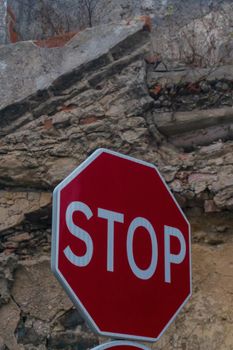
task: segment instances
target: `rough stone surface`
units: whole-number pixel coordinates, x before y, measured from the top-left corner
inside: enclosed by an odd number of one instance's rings
[[[7,304],[10,300],[11,296],[10,294],[10,290],[12,286],[14,280],[13,273],[16,268],[17,264],[17,260],[15,256],[13,255],[6,255],[1,253],[0,264],[0,306]]]
[[[45,192],[21,192],[5,191],[1,190],[0,193],[0,230],[3,231],[10,228],[20,224],[24,219],[27,214],[34,212],[47,206],[51,203],[51,193]],[[21,240],[28,240],[27,236],[23,237],[21,234]]]
[[[166,135],[169,141],[179,147],[190,148],[199,146],[208,145],[212,142],[216,142],[220,140],[228,140],[232,138],[233,126],[233,114],[232,107],[224,107],[226,108],[211,109],[194,111],[161,113],[160,114],[154,113],[154,122],[159,131],[163,134]]]
[[[179,315],[177,319],[163,337],[152,349],[162,349],[166,348],[177,349],[201,349],[218,350],[233,349],[233,338],[232,333],[233,327],[232,318],[233,316],[232,311],[228,306],[232,304],[233,300],[232,289],[233,264],[232,253],[233,245],[231,241],[224,244],[211,247],[205,245],[193,244],[193,296],[191,301],[187,305],[184,312]]]
[[[7,9],[7,1],[5,0],[1,0],[0,3],[0,44],[4,44],[6,43],[7,33],[6,25]]]
[[[29,41],[25,42],[21,42],[14,46],[8,45],[1,47],[0,58],[1,65],[0,74],[0,83],[1,95],[0,102],[3,107],[22,99],[47,87],[57,78],[63,74],[70,72],[74,69],[82,68],[83,64],[88,65],[89,62],[102,58],[102,62],[99,62],[100,67],[106,62],[111,62],[111,52],[108,57],[107,52],[118,45],[120,50],[121,44],[124,46],[124,39],[132,35],[133,42],[141,38],[143,42],[144,32],[140,33],[143,27],[143,21],[137,21],[129,26],[125,25],[105,25],[97,27],[93,30],[86,30],[78,34],[63,48],[42,48]],[[138,38],[134,37],[134,33],[138,33]],[[24,77],[22,81],[22,69],[24,72]]]
[[[232,64],[233,54],[232,31],[232,18],[233,8],[231,0],[185,0],[121,0],[117,1],[109,0],[59,0],[55,1],[45,0],[8,0],[7,5],[2,12],[2,34],[0,38],[0,43],[5,43],[5,36],[7,41],[13,43],[24,40],[36,40],[38,44],[45,47],[51,45],[58,46],[65,45],[68,39],[88,26],[113,23],[119,23],[122,19],[128,23],[137,15],[151,15],[154,29],[151,35],[152,44],[150,57],[159,56],[164,64],[163,69],[169,67],[165,62],[168,58],[173,61],[181,60],[192,66],[199,66],[206,67],[210,65]],[[43,75],[38,84],[42,83],[45,78]],[[88,3],[90,10],[88,14]],[[2,0],[3,4],[7,2]]]
[[[154,25],[159,25],[166,26],[170,22],[175,23],[178,28],[188,24],[194,19],[198,19],[212,12],[222,11],[227,4],[232,2],[229,0],[195,0],[197,1],[188,0],[184,1],[180,0],[123,0],[116,1],[112,0],[93,0],[86,2],[82,0],[58,0],[54,1],[46,0],[24,0],[23,2],[19,0],[8,0],[8,20],[7,27],[8,41],[17,40],[23,40],[40,39],[69,31],[76,31],[84,28],[90,25],[90,21],[85,4],[91,4],[91,21],[93,25],[104,23],[118,22],[123,19],[130,19],[137,15],[155,15]],[[202,33],[204,33],[207,28],[202,28]],[[218,34],[219,29],[216,25],[216,31]]]
[[[153,45],[155,49],[165,60],[168,59],[182,61],[192,66],[204,67],[222,65],[223,63],[232,64],[232,39],[231,35],[232,15],[232,2],[228,2],[222,1],[217,4],[213,2],[207,2],[210,7],[207,11],[202,11],[204,2],[201,5],[199,1],[194,1],[196,5],[203,14],[192,12],[193,8],[188,4],[181,2],[186,7],[186,11],[190,11],[185,20],[182,20],[184,8],[180,13],[176,11],[177,7],[171,4],[168,8],[165,25],[159,25],[153,36]]]
[[[226,67],[217,76],[196,81],[188,79],[181,83],[174,79],[174,74],[181,66],[174,63],[166,73],[166,82],[161,83],[161,74],[151,74],[151,65],[146,59],[150,44],[150,38],[143,22],[137,21],[127,25],[110,26],[106,34],[111,40],[105,42],[103,46],[93,47],[94,39],[104,37],[102,30],[91,29],[76,38],[66,47],[67,55],[71,47],[77,52],[68,65],[64,49],[57,49],[57,55],[63,68],[53,76],[54,68],[48,65],[47,79],[42,90],[37,90],[31,78],[31,88],[15,90],[16,102],[13,95],[2,94],[0,114],[0,325],[0,350],[58,350],[86,350],[103,341],[89,331],[84,321],[72,305],[51,273],[49,268],[51,232],[51,192],[55,185],[67,175],[98,147],[106,147],[151,162],[157,166],[191,221],[193,246],[193,297],[177,319],[157,344],[148,346],[155,349],[224,350],[233,349],[232,274],[233,222],[232,218],[233,196],[233,134],[231,128],[232,80],[225,75]],[[6,46],[2,52],[12,53],[12,66],[18,51],[24,64],[28,64],[28,47],[32,47],[31,43]],[[212,137],[215,127],[228,129],[227,136],[219,140]],[[0,70],[4,81],[14,86],[9,76],[13,67]],[[189,133],[196,131],[204,142],[194,142]],[[17,86],[24,86],[25,76],[18,73]],[[33,72],[40,77],[41,63],[35,64]],[[177,140],[187,137],[187,143],[183,144]]]
[[[7,305],[3,305],[0,310],[0,336],[3,340],[2,342],[4,347],[5,346],[9,349],[21,350],[21,348],[17,341],[17,340],[15,336],[15,331],[17,327],[18,323],[20,319],[20,310],[19,308],[12,299],[11,299]]]

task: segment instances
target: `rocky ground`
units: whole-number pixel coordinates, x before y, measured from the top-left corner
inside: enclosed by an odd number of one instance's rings
[[[91,31],[90,29],[75,37],[63,48],[50,49],[38,47],[29,42],[6,46],[0,53],[1,92],[0,129],[0,338],[0,350],[88,349],[103,340],[91,333],[83,320],[74,308],[50,272],[51,212],[51,193],[54,187],[58,183],[98,147],[109,148],[154,163],[163,175],[192,224],[193,258],[193,297],[158,343],[148,346],[154,349],[220,350],[233,349],[233,255],[232,209],[233,205],[233,156],[232,65],[211,68],[197,69],[171,61],[151,62],[151,38],[148,22],[144,19]]]

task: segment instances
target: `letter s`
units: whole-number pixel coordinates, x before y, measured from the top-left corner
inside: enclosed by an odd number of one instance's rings
[[[64,249],[64,253],[66,257],[70,262],[76,266],[80,267],[84,267],[88,265],[93,255],[93,242],[88,232],[87,232],[78,226],[73,222],[73,213],[76,211],[80,211],[85,215],[88,220],[93,216],[91,209],[85,203],[78,201],[74,202],[71,202],[67,208],[66,213],[66,224],[70,232],[76,237],[83,241],[86,245],[86,253],[82,256],[78,256],[74,254],[69,245]]]

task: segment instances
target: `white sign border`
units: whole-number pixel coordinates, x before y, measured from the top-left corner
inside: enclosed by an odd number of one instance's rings
[[[156,166],[148,162],[131,157],[114,151],[103,148],[99,148],[94,152],[69,175],[60,183],[56,187],[53,192],[52,228],[51,255],[51,268],[53,273],[64,288],[76,307],[85,319],[91,329],[100,335],[112,338],[129,339],[150,342],[155,342],[160,338],[176,317],[180,311],[192,295],[192,272],[191,265],[192,267],[191,256],[191,229],[190,224],[170,190],[166,183],[160,174]],[[110,154],[154,169],[166,188],[176,205],[184,219],[188,225],[189,237],[189,254],[190,276],[190,292],[182,304],[158,336],[154,338],[152,337],[146,337],[124,334],[101,331],[82,303],[59,270],[58,267],[58,262],[59,222],[60,218],[59,214],[60,210],[60,191],[86,168],[97,158],[103,153]]]
[[[104,343],[92,349],[93,350],[102,350],[111,349],[112,347],[123,346],[132,346],[130,347],[135,348],[144,350],[148,350],[150,349],[141,344],[133,342],[125,341],[111,341],[113,342]]]

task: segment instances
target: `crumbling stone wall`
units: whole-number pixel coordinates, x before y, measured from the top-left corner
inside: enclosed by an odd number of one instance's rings
[[[6,48],[1,53],[5,63],[12,62],[1,70],[1,89],[15,87],[15,101],[13,96],[1,94],[0,127],[0,343],[1,349],[24,350],[89,349],[103,340],[92,333],[66,296],[50,271],[51,211],[51,193],[55,185],[68,174],[98,147],[106,147],[154,163],[159,169],[191,221],[193,246],[193,297],[177,319],[157,344],[148,346],[155,349],[201,349],[224,350],[232,348],[232,252],[233,244],[232,233],[233,163],[232,158],[233,138],[231,133],[232,113],[229,109],[232,99],[232,89],[231,66],[218,68],[213,72],[196,70],[168,61],[157,65],[148,62],[147,57],[151,48],[151,37],[143,20],[99,29],[88,30],[73,38],[66,47],[55,49],[37,47],[32,43],[19,43]],[[220,139],[214,136],[219,131],[208,133],[211,127],[223,129],[225,136]],[[38,87],[35,83],[44,71],[46,78]],[[196,137],[189,141],[194,132],[203,136],[196,141]],[[25,68],[23,76],[17,73],[23,64]],[[24,49],[20,60],[14,53]],[[13,65],[15,72],[14,78],[9,73]],[[97,41],[98,49],[92,44]],[[17,85],[13,81],[17,75]]]
[[[8,15],[7,34],[7,41],[12,43],[12,26],[14,23],[14,31],[20,40],[39,40],[47,38],[51,36],[63,34],[65,32],[76,32],[89,26],[90,19],[85,4],[82,0],[58,0],[54,1],[46,0],[1,0],[7,3],[9,11]],[[107,0],[87,0],[91,4],[96,4],[96,6],[92,6],[91,17],[92,25],[104,24],[113,22],[115,23],[124,20],[128,20],[140,15],[153,15],[155,26],[163,27],[159,36],[164,34],[166,26],[172,23],[175,25],[174,32],[179,28],[189,23],[193,20],[203,16],[213,11],[218,11],[223,5],[232,2],[228,0],[219,1],[215,0],[210,1],[206,0],[198,0],[194,1],[190,0],[183,1],[179,0],[121,0],[117,1]],[[11,21],[13,13],[14,18],[13,23]],[[5,37],[4,40],[0,43],[5,43]],[[231,14],[226,11],[226,15]],[[206,28],[202,28],[204,32]]]
[[[7,35],[6,34],[6,26],[7,8],[7,1],[5,0],[1,0],[0,3],[0,44],[5,44],[6,42]]]

